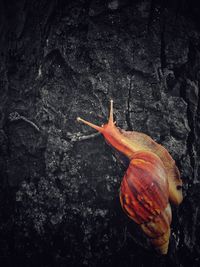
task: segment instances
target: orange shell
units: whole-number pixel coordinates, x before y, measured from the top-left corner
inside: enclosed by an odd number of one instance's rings
[[[155,216],[159,215],[161,211],[165,209],[168,203],[168,186],[167,179],[163,164],[161,160],[157,156],[152,153],[144,151],[136,152],[133,158],[130,163],[129,167],[126,172],[122,181],[120,191],[120,195],[121,203],[123,208],[131,218],[140,224],[148,221]],[[131,209],[132,213],[129,213]]]
[[[143,231],[150,239],[155,248],[162,254],[166,254],[168,249],[170,233],[171,213],[171,209],[168,203],[168,197],[169,197],[167,176],[162,162],[159,157],[152,153],[145,151],[135,153],[125,174],[121,184],[120,193],[120,199],[121,205],[126,214],[137,223],[138,223]]]

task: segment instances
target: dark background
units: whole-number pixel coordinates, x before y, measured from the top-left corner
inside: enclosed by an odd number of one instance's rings
[[[64,1],[32,0],[4,1],[0,0],[0,171],[0,265],[16,267],[85,266],[142,266],[200,266],[200,170],[199,163],[200,155],[199,146],[200,116],[199,101],[200,61],[200,10],[197,5],[197,1],[176,0],[166,1],[125,1],[84,0]],[[166,147],[173,156],[180,170],[184,185],[184,200],[179,208],[173,207],[172,231],[168,256],[158,256],[138,228],[123,212],[120,206],[118,193],[124,169],[116,160],[101,136],[85,140],[79,140],[79,136],[93,133],[95,131],[76,122],[76,117],[81,116],[99,125],[107,121],[109,100],[114,99],[115,116],[118,126],[124,129],[144,132]]]

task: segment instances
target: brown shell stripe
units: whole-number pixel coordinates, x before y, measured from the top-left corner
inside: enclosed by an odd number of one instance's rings
[[[134,188],[131,189],[128,183],[126,178],[124,178],[124,183],[126,186],[125,191],[128,195],[130,200],[128,205],[129,207],[129,209],[134,210],[135,213],[140,224],[148,221],[153,217],[151,216],[155,216],[155,214],[152,214],[152,210],[149,211],[144,205],[143,202],[140,201],[137,196],[137,192],[132,190],[134,190]],[[127,207],[127,202],[126,205]]]
[[[166,207],[168,200],[168,195],[163,189],[157,181],[159,180],[159,176],[154,171],[153,174],[150,168],[146,168],[145,169],[146,165],[140,166],[136,165],[132,166],[130,165],[128,170],[127,171],[127,175],[129,178],[129,186],[133,186],[135,188],[136,192],[140,192],[144,197],[146,200],[147,204],[153,205],[154,207],[162,210]],[[133,183],[134,180],[134,185]]]
[[[135,201],[132,203],[134,203],[133,208],[134,209],[136,214],[145,222],[149,221],[152,217],[153,216],[155,216],[160,213],[159,212],[154,210],[154,207],[151,206],[143,196],[145,194],[141,194],[144,192],[138,192],[129,176],[127,179],[127,175],[124,177],[130,191],[130,197],[134,198]]]
[[[136,218],[132,217],[133,220],[136,219],[136,222],[140,224],[145,222],[148,221],[149,217],[149,212],[148,214],[146,208],[141,205],[138,200],[136,196],[136,191],[135,194],[132,192],[127,182],[127,180],[124,175],[124,177],[122,182],[121,191],[122,198],[123,200],[124,208],[127,212],[127,213],[131,215],[132,211],[134,213],[135,217]],[[127,199],[126,194],[128,197],[129,201],[127,201]]]

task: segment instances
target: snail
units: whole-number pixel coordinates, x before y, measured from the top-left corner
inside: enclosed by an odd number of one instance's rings
[[[170,202],[178,206],[183,201],[182,188],[182,182],[179,171],[173,159],[167,150],[147,135],[143,133],[134,131],[126,131],[117,127],[113,119],[113,99],[110,102],[110,114],[108,122],[100,127],[79,117],[76,119],[100,132],[104,137],[107,143],[112,146],[117,153],[124,156],[128,160],[129,164],[121,183],[119,196],[121,205],[124,211],[133,221],[137,223],[149,239],[156,250],[161,254],[167,254],[168,250],[170,235],[170,227],[172,216]]]

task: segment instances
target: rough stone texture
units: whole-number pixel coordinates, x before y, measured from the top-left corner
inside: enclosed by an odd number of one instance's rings
[[[200,25],[198,19],[199,10],[193,1],[141,1],[102,1],[98,0],[50,1],[45,0],[37,1],[0,1],[0,93],[0,167],[1,171],[0,188],[0,256],[1,266],[59,266],[200,266],[200,211],[200,145],[198,141],[200,129],[199,86],[200,76]],[[80,140],[82,135],[92,134],[92,130],[76,122],[76,117],[80,116],[99,124],[107,121],[109,100],[114,98],[115,117],[119,126],[124,129],[141,131],[148,134],[158,142],[167,147],[179,166],[184,184],[184,201],[178,209],[173,206],[173,218],[169,252],[167,256],[158,256],[135,224],[124,215],[119,204],[118,192],[124,169],[116,160],[100,135],[92,139]]]

